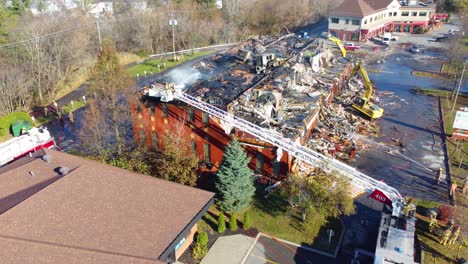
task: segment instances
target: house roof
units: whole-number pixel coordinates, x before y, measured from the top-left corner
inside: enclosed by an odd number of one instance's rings
[[[341,5],[340,5],[331,12],[331,15],[339,16],[362,17],[369,15],[387,7],[394,1],[392,0],[344,0]]]
[[[363,17],[370,14],[374,12],[374,10],[363,0],[344,0],[342,3],[331,12],[331,15],[338,16]]]
[[[388,7],[393,1],[394,0],[365,0],[368,5],[375,11],[379,11],[380,10]]]
[[[12,208],[0,215],[0,253],[3,262],[29,263],[158,263],[165,260],[163,255],[167,256],[168,247],[177,243],[181,235],[212,202],[214,194],[209,192],[135,173],[57,151],[45,150],[53,158],[49,165],[38,159],[0,174],[1,195],[6,198],[15,192],[22,192],[21,187],[27,188],[51,179],[55,180]],[[71,169],[67,175],[59,176],[56,171],[63,165]],[[3,179],[8,179],[6,188],[3,183]],[[34,176],[29,174],[30,169],[34,171]],[[22,252],[17,255],[11,252]]]

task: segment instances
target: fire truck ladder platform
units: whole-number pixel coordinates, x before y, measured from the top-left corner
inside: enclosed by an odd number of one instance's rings
[[[337,160],[329,158],[308,148],[294,143],[276,132],[271,131],[234,116],[218,108],[185,93],[180,89],[168,89],[164,91],[161,97],[161,101],[168,102],[177,99],[224,121],[239,129],[248,133],[262,140],[278,147],[295,157],[313,166],[320,166],[330,172],[334,171],[346,177],[350,180],[350,184],[356,189],[361,190],[361,193],[367,192],[369,195],[377,192],[373,198],[393,207],[393,215],[398,217],[400,213],[403,198],[395,188],[389,186],[385,183],[374,179],[358,171],[354,168]]]

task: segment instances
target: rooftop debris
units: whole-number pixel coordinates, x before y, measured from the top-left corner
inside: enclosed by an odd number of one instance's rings
[[[345,107],[350,105],[356,97],[363,94],[363,83],[354,77],[335,99],[336,103],[323,106],[324,99],[328,96],[350,62],[337,57],[318,39],[301,39],[294,35],[288,35],[279,38],[265,37],[256,37],[236,47],[204,59],[194,64],[192,68],[202,73],[203,79],[184,88],[185,92],[250,122],[268,129],[294,141],[305,136],[312,124],[313,118],[319,116],[319,122],[306,144],[311,148],[328,156],[344,160],[352,159],[356,152],[367,147],[354,139],[354,133],[376,136],[380,129],[372,122],[346,111]],[[228,134],[232,132],[232,126],[216,119]],[[155,83],[153,89],[159,89],[164,87]],[[374,100],[379,101],[377,96]]]

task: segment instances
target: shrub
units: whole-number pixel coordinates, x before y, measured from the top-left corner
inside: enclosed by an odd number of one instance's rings
[[[437,217],[438,220],[445,223],[449,221],[452,217],[453,215],[453,211],[451,207],[447,205],[443,205],[439,207]]]
[[[236,214],[233,211],[231,214],[229,225],[230,230],[232,231],[236,231],[238,229],[237,220]]]
[[[192,256],[195,260],[199,260],[203,258],[205,256],[208,251],[208,247],[206,245],[202,245],[198,243],[196,243],[192,251]]]
[[[196,239],[196,243],[201,245],[206,246],[208,243],[208,234],[204,231],[198,233]]]
[[[206,254],[208,251],[208,245],[207,247],[208,241],[208,234],[204,231],[200,232],[199,232],[196,237],[196,242],[194,247],[193,248],[192,252],[192,256],[195,260],[199,260],[203,258]]]
[[[243,224],[243,228],[245,229],[249,229],[251,224],[250,217],[250,213],[248,209],[244,214]]]
[[[225,217],[223,212],[221,212],[218,219],[218,226],[217,230],[219,233],[223,233],[226,230]]]
[[[29,114],[24,112],[13,112],[5,116],[1,117],[0,118],[0,136],[4,136],[10,133],[10,128],[12,124],[20,120],[23,120],[29,122],[32,127],[33,123],[32,120]]]

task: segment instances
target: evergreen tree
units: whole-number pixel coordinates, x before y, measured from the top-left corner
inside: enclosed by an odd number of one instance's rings
[[[225,217],[223,212],[221,212],[218,219],[218,227],[217,229],[219,233],[223,233],[226,229],[225,221]]]
[[[251,224],[250,221],[251,223],[250,218],[250,213],[248,209],[244,214],[243,224],[243,228],[245,229],[249,229]]]
[[[238,228],[237,221],[237,217],[235,212],[231,212],[230,222],[229,223],[229,227],[231,231],[236,231]]]
[[[247,166],[250,160],[237,140],[233,140],[227,147],[224,155],[223,160],[217,173],[217,177],[216,188],[218,191],[219,196],[217,200],[217,205],[222,211],[239,212],[248,208],[252,200],[252,197],[255,192],[253,174],[252,170]]]

